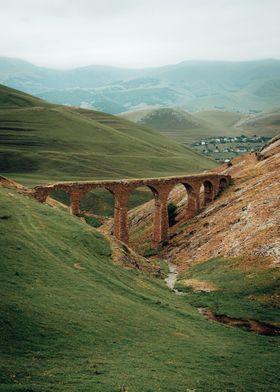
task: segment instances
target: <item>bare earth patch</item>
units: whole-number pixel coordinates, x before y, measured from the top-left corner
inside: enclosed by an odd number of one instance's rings
[[[185,286],[190,286],[194,292],[198,292],[202,291],[205,292],[209,292],[218,290],[217,286],[215,284],[205,281],[203,281],[195,279],[182,279],[184,280],[179,280],[178,283]]]

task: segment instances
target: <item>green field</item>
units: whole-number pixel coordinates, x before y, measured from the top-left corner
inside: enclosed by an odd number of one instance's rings
[[[135,270],[118,266],[111,261],[111,251],[107,240],[92,228],[66,212],[37,202],[10,189],[0,188],[1,294],[1,384],[0,391],[35,392],[63,391],[100,392],[150,392],[273,391],[279,391],[279,341],[277,337],[262,336],[206,320],[190,303],[189,298],[177,296],[168,290],[161,279],[145,276]],[[212,267],[210,278],[218,280],[225,278],[218,263]],[[239,304],[240,297],[233,294],[230,310]],[[264,305],[261,318],[266,318]],[[267,317],[272,317],[268,307]],[[215,301],[220,301],[217,294]],[[266,288],[270,281],[268,276]],[[250,282],[255,280],[251,275]]]

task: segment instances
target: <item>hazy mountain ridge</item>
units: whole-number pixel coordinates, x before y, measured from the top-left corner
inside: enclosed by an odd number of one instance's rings
[[[105,66],[91,66],[62,71],[35,66],[27,62],[20,60],[0,58],[0,83],[34,94],[56,103],[96,108],[113,114],[148,106],[177,106],[189,111],[205,110],[215,108],[246,113],[271,109],[277,106],[276,101],[280,102],[280,60],[266,60],[242,62],[188,61],[178,64],[155,68],[141,69],[123,69]]]

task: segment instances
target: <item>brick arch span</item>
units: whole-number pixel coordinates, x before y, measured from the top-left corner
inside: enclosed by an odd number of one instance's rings
[[[128,229],[128,201],[131,194],[136,188],[146,186],[150,188],[154,196],[155,207],[154,214],[153,242],[156,247],[163,241],[168,238],[168,214],[167,209],[168,197],[172,189],[179,184],[183,184],[188,194],[188,199],[187,208],[189,217],[193,217],[198,212],[201,207],[199,196],[200,189],[202,185],[207,189],[205,199],[208,202],[212,201],[219,193],[221,189],[229,185],[230,181],[230,176],[215,174],[197,174],[199,175],[157,178],[118,180],[112,180],[73,182],[64,182],[52,184],[44,186],[38,186],[33,189],[34,197],[41,202],[45,202],[47,198],[53,190],[62,190],[69,194],[70,200],[70,213],[77,216],[80,212],[79,206],[81,198],[93,189],[100,188],[106,189],[114,195],[114,236],[128,245],[129,240]]]
[[[214,182],[210,180],[212,179],[206,179],[202,182],[201,187],[203,190],[203,198],[201,202],[201,207],[205,206],[209,203],[214,199],[216,194],[218,193],[218,189],[217,184],[213,183]]]
[[[191,218],[195,216],[200,208],[200,201],[199,196],[200,186],[196,184],[191,184],[191,182],[182,182],[181,184],[183,185],[187,193],[186,218]]]

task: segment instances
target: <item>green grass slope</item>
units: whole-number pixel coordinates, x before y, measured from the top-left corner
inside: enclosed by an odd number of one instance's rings
[[[206,122],[209,130],[209,133],[204,136],[208,136],[217,135],[232,136],[237,136],[241,134],[241,131],[235,125],[244,118],[244,115],[236,112],[230,112],[219,110],[210,110],[208,111],[204,111],[195,113],[194,115],[197,120]]]
[[[57,391],[62,392],[110,392],[117,391],[142,392],[231,391],[278,391],[279,381],[279,350],[276,337],[261,336],[208,321],[189,305],[186,299],[169,292],[161,280],[146,277],[135,270],[125,269],[112,263],[108,242],[93,229],[65,212],[37,202],[8,189],[0,188],[1,301],[0,334],[1,354],[0,391],[35,392]]]
[[[188,302],[199,307],[208,307],[217,314],[223,315],[224,314],[241,319],[253,319],[265,322],[269,321],[274,322],[279,324],[280,320],[279,302],[280,286],[280,272],[278,268],[267,268],[261,258],[252,262],[247,262],[241,258],[226,259],[219,257],[191,267],[185,272],[180,274],[176,286],[180,290],[185,292],[188,297]],[[193,292],[190,287],[183,284],[185,279],[194,279],[216,285],[217,290],[206,292]]]
[[[274,111],[262,113],[252,117],[250,117],[238,123],[238,128],[244,132],[242,133],[251,134],[271,136],[277,136],[280,132],[280,109]]]
[[[235,127],[236,123],[241,120],[244,116],[239,113],[228,112],[220,110],[205,111],[194,113],[188,113],[181,110],[169,108],[151,108],[141,110],[123,113],[120,116],[129,120],[148,127],[165,135],[180,143],[189,144],[206,137],[217,136],[221,135],[228,136],[241,135],[241,130]]]
[[[41,100],[14,90],[4,87],[0,87],[0,121],[1,161],[0,171],[5,175],[29,185],[58,180],[80,179],[78,180],[135,177],[164,176],[174,174],[182,174],[201,171],[214,165],[210,160],[185,147],[146,128],[116,117],[104,113],[48,104]]]
[[[22,92],[17,90],[12,89],[8,87],[1,85],[0,86],[0,108],[23,108],[34,107],[38,106],[49,107],[54,106],[45,101],[31,95]]]

